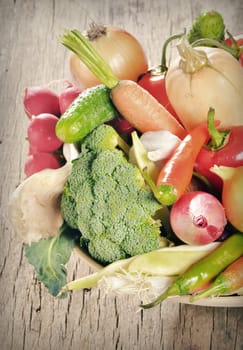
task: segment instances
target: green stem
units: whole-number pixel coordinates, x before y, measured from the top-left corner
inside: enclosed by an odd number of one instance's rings
[[[153,193],[156,199],[163,205],[168,206],[174,204],[177,198],[174,186],[166,184],[162,184],[158,186],[155,185],[155,184],[146,170],[145,169],[142,173],[145,180],[149,186]]]
[[[215,111],[213,108],[210,108],[208,113],[208,117],[207,121],[208,123],[208,129],[210,137],[210,141],[208,144],[209,148],[213,150],[216,150],[222,147],[224,144],[226,136],[229,134],[229,130],[224,130],[220,131],[215,127],[215,123],[214,119]]]
[[[179,290],[177,285],[173,283],[169,288],[156,299],[153,302],[146,304],[139,305],[144,309],[148,309],[154,307],[159,304],[166,299],[171,296],[181,295],[180,294],[180,290]]]
[[[78,30],[74,29],[75,30],[66,30],[64,35],[61,35],[60,38],[61,43],[76,54],[80,59],[88,68],[107,88],[112,89],[119,83],[118,79],[115,75],[111,68],[107,63],[97,52],[92,46],[89,42]]]
[[[240,52],[239,47],[231,47],[225,44],[214,39],[207,38],[203,38],[197,40],[191,44],[193,46],[191,47],[204,46],[215,47],[223,49],[228,52],[233,56],[238,59],[239,57]]]
[[[122,137],[118,136],[118,145],[121,150],[127,155],[129,155],[130,146],[126,143]]]
[[[165,41],[163,46],[162,51],[161,67],[161,73],[166,72],[168,69],[166,62],[166,54],[168,45],[174,40],[181,38],[184,34],[185,36],[185,30],[184,33],[180,34],[177,34],[170,37]]]

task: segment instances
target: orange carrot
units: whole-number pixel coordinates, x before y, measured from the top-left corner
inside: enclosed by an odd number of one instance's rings
[[[209,136],[207,125],[206,123],[202,123],[191,131],[181,142],[172,155],[164,165],[161,170],[159,174],[156,182],[157,188],[160,194],[160,200],[162,204],[168,205],[172,205],[175,201],[179,199],[181,195],[185,192],[192,179],[195,160],[199,152],[202,147],[206,142]]]
[[[111,97],[113,103],[122,116],[126,119],[140,132],[160,130],[167,130],[181,138],[185,137],[187,133],[181,124],[149,93],[135,82],[128,80],[119,81],[110,67],[91,45],[87,39],[77,30],[66,31],[66,33],[60,37],[62,44],[68,48],[76,54],[90,70],[105,86],[111,90]]]
[[[111,97],[114,104],[118,110],[135,128],[141,132],[161,130],[163,129],[167,130],[176,135],[180,138],[184,138],[186,135],[186,131],[178,121],[167,111],[165,107],[158,102],[151,94],[136,83],[136,82],[128,80],[121,80],[111,91]]]

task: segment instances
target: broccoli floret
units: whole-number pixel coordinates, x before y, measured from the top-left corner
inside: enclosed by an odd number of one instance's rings
[[[83,140],[82,145],[82,152],[89,151],[91,150],[97,152],[103,150],[112,150],[117,147],[121,148],[125,153],[128,153],[129,149],[129,147],[125,141],[122,138],[116,131],[114,128],[108,125],[104,124],[102,124],[102,125],[94,129],[92,133],[91,133]]]
[[[161,244],[160,220],[155,220],[154,216],[161,207],[160,203],[155,199],[151,190],[147,187],[139,169],[134,165],[128,162],[126,153],[121,150],[117,142],[113,142],[113,149],[108,141],[109,135],[115,136],[116,132],[111,126],[103,125],[96,129],[87,137],[82,145],[82,151],[80,156],[75,162],[71,173],[65,185],[61,203],[61,207],[64,219],[70,224],[74,222],[82,234],[81,244],[86,247],[90,255],[102,264],[110,263],[116,260],[143,253],[160,248]]]
[[[212,11],[201,13],[195,20],[188,34],[188,39],[189,43],[192,43],[197,40],[207,38],[214,39],[218,41],[222,41],[224,38],[225,32],[225,28],[224,21],[221,15],[221,14],[214,10],[210,10]]]
[[[132,230],[129,235],[127,235],[121,244],[121,248],[130,256],[138,255],[144,252],[148,252],[153,250],[158,249],[158,230],[160,230],[160,225],[150,218],[136,225],[136,229]]]
[[[87,247],[90,255],[96,260],[105,265],[108,263],[106,262],[112,262],[117,260],[124,259],[127,257],[127,253],[119,246],[119,244],[113,242],[108,238],[104,235],[97,235],[94,239],[89,242],[88,243]]]
[[[62,215],[64,219],[71,228],[78,229],[78,225],[77,221],[78,217],[76,209],[76,194],[80,192],[82,186],[86,186],[83,180],[89,170],[93,160],[93,156],[92,152],[82,154],[82,162],[79,162],[77,158],[73,163],[72,171],[66,182],[64,186],[63,194],[61,198],[61,209]]]

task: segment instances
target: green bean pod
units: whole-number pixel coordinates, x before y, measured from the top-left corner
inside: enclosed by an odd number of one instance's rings
[[[103,85],[99,85],[97,86],[85,89],[73,102],[61,117],[57,123],[55,132],[56,132],[57,137],[65,143],[74,143],[80,141],[97,126],[113,119],[119,114],[111,101],[110,96],[110,90]]]
[[[192,302],[201,298],[211,296],[224,295],[236,293],[243,287],[243,256],[242,256],[228,266],[224,271],[217,276],[211,285],[207,289],[192,296],[190,299]]]
[[[152,302],[148,304],[141,305],[141,307],[146,309],[155,306],[167,298],[171,296],[191,294],[192,293],[209,282],[220,273],[228,266],[241,256],[243,255],[243,233],[235,233],[226,240],[221,244],[214,250],[206,256],[195,263],[183,274],[178,277],[171,285],[168,289]]]

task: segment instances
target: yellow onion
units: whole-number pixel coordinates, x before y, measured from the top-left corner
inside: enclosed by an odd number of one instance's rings
[[[202,122],[207,120],[207,116],[209,108],[215,108],[215,120],[221,120],[220,127],[229,127],[233,125],[239,125],[243,124],[243,100],[242,96],[243,88],[243,69],[239,62],[231,54],[220,48],[208,47],[191,47],[184,38],[178,46],[179,55],[171,62],[166,75],[166,89],[168,97],[184,127],[189,131]]]
[[[243,198],[242,194],[243,190],[243,166],[237,167],[220,166],[214,165],[210,170],[217,175],[223,180],[222,201],[228,221],[238,230],[243,233]]]
[[[141,45],[135,37],[125,30],[116,26],[106,25],[100,25],[92,24],[89,29],[83,33],[92,45],[111,67],[118,79],[121,80],[125,79],[136,81],[139,75],[148,69],[148,62],[144,51]],[[76,84],[82,88],[92,87],[101,83],[90,71],[86,66],[78,57],[75,53],[71,53],[69,60],[70,70],[75,80]]]

